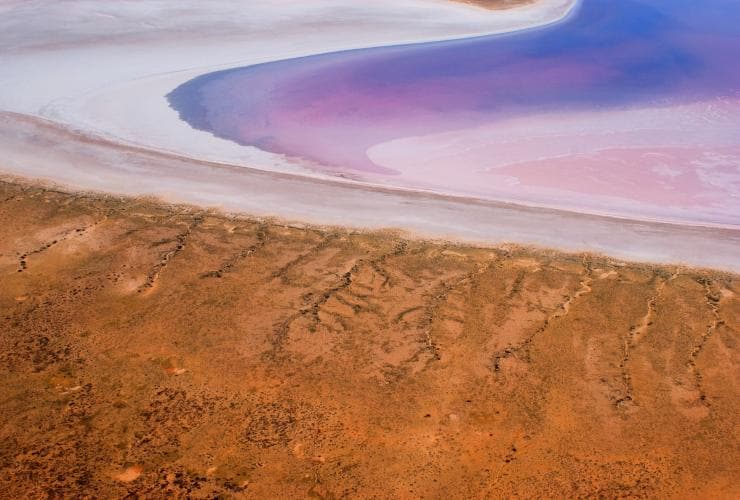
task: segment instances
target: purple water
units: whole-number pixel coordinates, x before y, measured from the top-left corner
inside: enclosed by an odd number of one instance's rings
[[[401,176],[414,169],[411,185],[444,190],[446,177],[454,186],[459,166],[450,163],[431,167],[426,179],[422,165],[413,165],[413,154],[403,160],[393,151],[383,163],[368,158],[369,148],[396,139],[428,136],[462,130],[548,116],[556,129],[558,119],[573,121],[580,113],[597,113],[649,108],[665,108],[711,102],[720,106],[740,100],[740,7],[738,0],[583,0],[567,19],[547,27],[508,34],[461,40],[347,51],[251,66],[203,75],[180,86],[167,97],[173,108],[192,126],[237,143],[300,159],[322,169],[371,176]],[[740,217],[740,171],[724,166],[723,177],[729,185],[729,192],[699,192],[696,200],[690,199],[690,186],[678,187],[686,199],[675,202],[683,209],[709,204],[709,197],[732,196],[728,204],[708,210],[706,217],[733,223]],[[498,178],[488,188],[479,168],[476,175],[461,174],[460,191],[491,196],[504,189]],[[731,157],[738,152],[740,130],[728,131],[708,145]],[[547,177],[558,177],[559,171],[528,163],[524,166]],[[703,151],[693,160],[674,149],[681,167],[701,161]],[[486,158],[500,150],[488,148],[483,156],[467,158],[485,168]],[[650,148],[650,144],[628,139],[620,147]],[[555,188],[575,192],[593,190],[593,186],[559,186]],[[655,149],[682,146],[662,137]],[[578,158],[592,175],[598,175],[598,167]],[[729,219],[710,215],[730,209]],[[701,120],[694,120],[690,126],[702,127]],[[636,199],[644,203],[647,192]],[[639,170],[624,173],[640,176]]]

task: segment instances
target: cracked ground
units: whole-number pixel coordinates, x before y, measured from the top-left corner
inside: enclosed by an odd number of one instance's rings
[[[624,263],[601,257],[504,247],[484,248],[409,240],[394,234],[298,227],[141,200],[84,196],[6,182],[0,188],[0,497],[114,496],[271,497],[572,497],[740,497],[738,419],[740,283],[736,274]]]

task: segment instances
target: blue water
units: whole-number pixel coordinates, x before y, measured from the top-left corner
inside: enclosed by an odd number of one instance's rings
[[[567,113],[576,110],[684,103],[723,97],[737,97],[740,90],[740,2],[735,0],[583,0],[567,19],[549,26],[515,33],[460,40],[340,52],[223,71],[202,76],[175,89],[167,99],[191,126],[239,143],[309,160],[322,165],[361,170],[384,171],[364,155],[369,146],[395,138],[425,134],[494,122],[502,118],[551,111]]]

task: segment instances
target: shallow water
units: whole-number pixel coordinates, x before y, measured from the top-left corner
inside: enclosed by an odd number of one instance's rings
[[[737,225],[740,213],[740,65],[735,62],[740,51],[740,2],[729,0],[692,1],[686,0],[583,0],[568,18],[551,26],[510,34],[451,41],[340,52],[223,71],[201,76],[177,88],[167,97],[182,118],[193,126],[238,143],[298,158],[321,170],[341,173],[378,183],[634,216]]]

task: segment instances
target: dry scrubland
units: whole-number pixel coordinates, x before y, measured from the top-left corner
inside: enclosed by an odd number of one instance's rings
[[[534,496],[738,496],[738,331],[740,306],[737,275],[618,263],[600,257],[508,248],[481,248],[407,240],[394,235],[293,227],[138,200],[82,196],[0,182],[0,484],[3,497],[85,494],[93,496],[145,495],[341,497],[347,495],[387,497]]]

